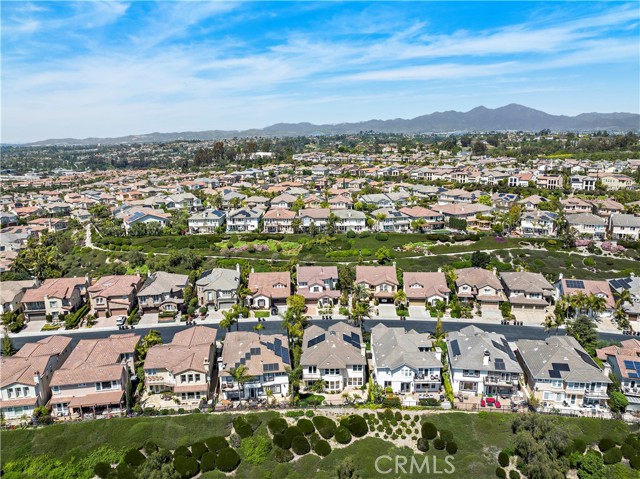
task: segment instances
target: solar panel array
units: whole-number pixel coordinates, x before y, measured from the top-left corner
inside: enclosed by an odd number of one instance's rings
[[[617,290],[625,289],[629,289],[631,284],[631,278],[619,278],[621,279],[617,279],[609,280],[609,285],[610,283],[611,287]]]
[[[627,377],[635,379],[640,378],[640,362],[635,361],[625,360],[624,363],[625,368],[630,371],[627,373]]]
[[[267,364],[263,364],[263,371],[265,372],[269,372],[278,371],[278,364],[276,363],[271,363]]]
[[[495,364],[495,369],[501,371],[502,371],[506,370],[506,366],[503,358],[496,358],[494,362]]]
[[[460,356],[461,353],[459,345],[457,340],[453,340],[451,343],[451,351],[454,356]]]
[[[324,333],[308,341],[307,346],[308,347],[312,347],[324,341],[325,339],[325,335]]]
[[[577,289],[584,289],[584,281],[580,280],[568,280],[567,279],[566,284],[568,288]]]
[[[343,340],[347,343],[357,348],[360,348],[360,337],[357,333],[353,332],[352,331],[351,335],[343,334]]]
[[[556,370],[549,370],[549,375],[551,378],[560,379],[561,377],[560,371]]]
[[[552,363],[552,369],[560,371],[566,371],[566,372],[570,371],[570,367],[568,364],[562,363]]]

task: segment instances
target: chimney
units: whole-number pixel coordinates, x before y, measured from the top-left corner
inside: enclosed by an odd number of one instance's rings
[[[252,273],[256,272],[254,270],[254,268],[252,265],[251,269],[251,273]]]
[[[494,275],[497,275],[497,269],[498,268],[494,267],[493,266],[492,271]]]
[[[39,371],[36,370],[33,377],[34,383],[37,385],[39,385],[41,381],[41,377]]]
[[[236,270],[239,274],[240,270],[240,267],[239,263],[236,263]]]
[[[559,273],[558,280],[562,280],[563,278],[563,273]]]
[[[490,361],[490,353],[487,349],[486,351],[485,349],[483,359],[483,364],[484,366],[488,366]]]
[[[438,270],[439,273],[443,272],[442,271],[442,267],[439,267]]]
[[[442,361],[442,349],[439,347],[435,347],[434,352],[435,352],[435,356],[438,361]]]

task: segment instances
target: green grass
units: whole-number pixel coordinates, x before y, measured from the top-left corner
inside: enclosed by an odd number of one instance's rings
[[[255,311],[254,314],[256,318],[266,318],[270,317],[270,312],[268,311]]]

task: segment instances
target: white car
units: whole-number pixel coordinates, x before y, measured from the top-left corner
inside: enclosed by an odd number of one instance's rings
[[[126,322],[127,319],[126,316],[122,315],[116,317],[116,326],[123,326]]]

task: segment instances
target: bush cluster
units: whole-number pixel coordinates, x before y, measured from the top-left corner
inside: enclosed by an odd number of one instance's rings
[[[197,460],[191,457],[179,455],[174,458],[173,464],[176,471],[180,474],[182,478],[190,478],[198,474],[199,470],[199,464]]]
[[[272,435],[278,434],[282,434],[287,429],[288,425],[286,420],[280,417],[278,417],[273,419],[268,422],[267,426]]]
[[[329,443],[325,440],[320,440],[318,441],[317,441],[314,447],[314,452],[320,456],[323,457],[328,456],[331,452],[331,447]]]
[[[313,434],[311,433],[315,432],[315,428],[312,421],[308,419],[304,418],[300,418],[297,423],[297,427],[306,435]]]
[[[298,455],[304,455],[310,452],[311,447],[308,440],[302,435],[297,435],[292,438],[291,449]]]
[[[233,428],[240,438],[246,438],[252,436],[253,432],[253,429],[243,416],[238,416],[233,419]]]
[[[204,472],[214,470],[216,466],[217,454],[214,452],[209,451],[204,453],[201,458],[200,462],[201,466],[201,470]]]
[[[216,452],[220,450],[229,446],[228,441],[224,437],[220,436],[214,436],[209,438],[204,441],[208,449],[212,452]]]
[[[240,462],[240,458],[238,454],[234,449],[228,447],[220,450],[217,457],[216,464],[218,469],[224,472],[229,472],[233,471],[237,467]]]
[[[341,426],[339,427],[338,427],[335,433],[335,439],[338,443],[343,444],[347,444],[351,442],[352,437],[350,431],[345,426]]]
[[[435,439],[438,433],[436,426],[432,423],[428,422],[426,422],[422,424],[421,431],[422,437],[423,437],[428,440]]]
[[[329,439],[333,437],[337,429],[336,423],[332,419],[322,416],[315,416],[313,419],[313,423],[320,435],[325,439]]]

